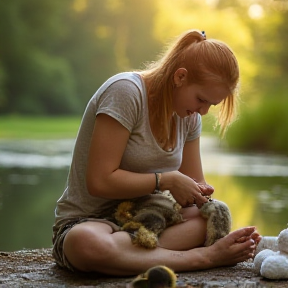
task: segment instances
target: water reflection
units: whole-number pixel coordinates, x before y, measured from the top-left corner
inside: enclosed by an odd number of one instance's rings
[[[9,251],[18,250],[24,248],[42,248],[51,246],[51,229],[54,219],[54,214],[55,202],[60,196],[63,190],[68,170],[67,168],[47,168],[0,167],[0,177],[1,181],[0,192],[0,229],[1,233],[0,240],[0,250]]]
[[[10,251],[25,248],[39,248],[51,246],[51,228],[53,224],[55,203],[62,193],[68,172],[74,140],[43,141],[0,141],[0,250]],[[288,206],[288,158],[276,156],[232,154],[226,153],[216,140],[212,138],[203,138],[201,145],[204,171],[206,175],[207,182],[213,185],[216,191],[214,197],[227,203],[231,209],[233,220],[233,229],[249,225],[256,225],[261,233],[265,235],[276,235],[287,226]]]
[[[259,154],[227,153],[227,150],[222,148],[220,142],[216,138],[208,137],[203,137],[201,140],[202,160],[205,173],[210,173],[220,175],[249,176],[264,176],[266,177],[279,176],[288,177],[288,158],[287,156]]]
[[[64,139],[62,140],[24,140],[14,141],[4,140],[0,141],[0,167],[12,167],[33,168],[37,167],[46,168],[54,168],[65,167],[69,166],[71,159],[71,152],[73,148],[74,144],[74,140],[68,139]]]

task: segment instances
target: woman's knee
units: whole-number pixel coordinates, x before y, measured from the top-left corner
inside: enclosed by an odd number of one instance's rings
[[[64,253],[70,263],[76,268],[83,271],[87,271],[91,270],[92,266],[105,260],[109,259],[112,253],[113,249],[113,240],[111,236],[112,230],[110,226],[105,224],[95,225],[91,223],[86,222],[76,225],[66,234],[63,245]]]

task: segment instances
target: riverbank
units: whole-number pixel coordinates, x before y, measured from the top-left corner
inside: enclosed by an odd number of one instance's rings
[[[24,287],[34,288],[43,287],[61,287],[65,288],[82,287],[90,288],[94,287],[101,288],[125,288],[127,284],[134,278],[132,277],[109,277],[94,273],[85,274],[83,273],[74,273],[61,269],[55,264],[51,254],[51,249],[36,249],[34,250],[24,250],[13,252],[0,252],[0,288],[9,287],[17,288]],[[196,288],[214,288],[219,287],[234,288],[281,288],[288,287],[288,281],[270,281],[256,275],[253,269],[252,261],[239,264],[233,267],[228,267],[178,274],[177,287]]]

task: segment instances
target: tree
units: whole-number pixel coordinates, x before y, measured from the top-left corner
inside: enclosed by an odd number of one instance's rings
[[[30,113],[34,114],[47,113],[51,114],[70,113],[77,111],[78,105],[74,87],[74,80],[72,71],[69,63],[53,54],[54,45],[61,37],[64,30],[61,30],[61,11],[64,11],[64,5],[67,0],[61,1],[11,0],[11,1],[0,1],[0,29],[1,43],[0,52],[2,60],[2,72],[6,77],[2,78],[2,85],[4,91],[2,98],[0,109],[1,112]]]
[[[1,113],[50,114],[82,113],[88,100],[99,86],[111,75],[121,71],[139,68],[141,63],[145,60],[152,59],[152,52],[159,46],[159,42],[153,38],[153,14],[156,6],[152,0],[138,2],[130,0],[121,1],[115,0],[108,1],[96,0],[63,0],[59,1],[41,0],[13,0],[0,2],[0,31],[1,43],[0,52],[2,60],[0,74],[0,109]],[[148,21],[145,15],[150,15]]]
[[[288,76],[288,58],[287,54],[288,44],[287,45],[288,32],[287,28],[288,22],[287,18],[288,14],[287,10],[276,11],[265,5],[265,17],[257,20],[250,19],[247,23],[253,36],[254,42],[253,52],[254,60],[257,64],[257,73],[253,80],[253,93],[246,93],[245,97],[246,103],[241,105],[241,117],[239,121],[233,125],[227,136],[228,143],[231,148],[261,151],[267,151],[279,153],[288,154],[288,116],[286,111],[288,103],[287,94],[288,84],[286,80]]]

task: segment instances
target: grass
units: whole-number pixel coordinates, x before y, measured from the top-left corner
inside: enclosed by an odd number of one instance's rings
[[[55,117],[35,116],[31,117],[23,116],[0,116],[0,139],[56,139],[75,138],[81,121],[81,116],[61,116]],[[217,133],[213,129],[213,119],[208,117],[203,117],[203,133],[213,134]]]
[[[81,121],[81,116],[65,117],[64,116],[58,117],[36,117],[14,116],[0,116],[0,139],[50,139],[71,138],[75,138]]]

